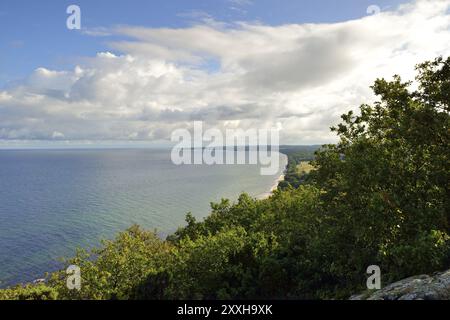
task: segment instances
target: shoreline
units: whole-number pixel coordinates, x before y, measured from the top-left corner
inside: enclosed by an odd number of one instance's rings
[[[269,191],[257,196],[256,199],[259,200],[264,200],[270,198],[278,188],[279,184],[283,181],[285,180],[285,173],[283,172],[278,178],[275,182],[271,189]]]
[[[287,171],[288,165],[288,159],[286,155],[281,153],[279,154],[282,155],[286,157],[286,164],[280,175],[275,181],[273,185],[269,191],[267,192],[265,192],[257,196],[256,197],[257,200],[264,200],[270,198],[278,188],[279,184],[283,181],[285,180],[285,176]]]
[[[14,275],[7,279],[1,279],[0,284],[0,289],[10,288],[22,284],[37,284],[46,282],[46,278],[42,277],[43,272],[52,273],[60,270],[60,264],[58,263],[56,268],[52,268],[54,260],[49,260],[45,263],[48,267],[42,272],[38,270],[35,274],[34,270],[27,274],[15,276]],[[277,189],[280,183],[285,180],[285,176],[288,165],[288,160],[285,154],[280,153],[280,169],[278,174],[271,176],[267,184],[267,188],[262,189],[263,192],[254,196],[254,199],[263,200],[270,198]],[[173,234],[179,228],[185,227],[184,223],[179,224],[176,228],[164,231],[159,231],[158,235],[161,240],[165,240],[167,236]],[[211,209],[208,213],[205,217],[211,216]],[[90,248],[83,247],[90,250],[93,247],[98,247],[94,245]],[[74,247],[79,247],[79,245],[75,243]],[[71,252],[66,255],[71,257]],[[107,239],[112,239],[112,237],[107,237]],[[124,231],[122,229],[118,232]]]

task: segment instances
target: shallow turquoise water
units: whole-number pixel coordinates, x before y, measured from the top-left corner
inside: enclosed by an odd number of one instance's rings
[[[59,258],[73,255],[77,247],[88,248],[97,245],[101,239],[108,239],[135,223],[149,229],[156,229],[162,234],[167,234],[184,224],[185,213],[191,212],[199,219],[209,214],[209,203],[220,201],[222,197],[234,200],[244,191],[255,197],[269,191],[285,166],[287,160],[282,156],[279,173],[274,176],[261,176],[258,165],[174,166],[170,160],[170,150],[122,149],[118,150],[40,150],[0,151],[0,287],[41,278],[45,272],[57,269],[59,265]]]

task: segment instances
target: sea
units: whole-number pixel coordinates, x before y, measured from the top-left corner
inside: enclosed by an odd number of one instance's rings
[[[243,191],[256,198],[267,196],[282,175],[287,163],[287,157],[280,154],[279,172],[272,176],[260,175],[260,165],[176,165],[171,162],[170,149],[142,149],[118,149],[0,150],[0,288],[43,278],[45,273],[58,270],[62,265],[62,258],[72,257],[78,248],[90,249],[99,246],[102,239],[113,239],[116,234],[135,224],[149,230],[156,230],[161,237],[166,236],[185,224],[185,216],[189,211],[200,220],[210,214],[210,203],[226,198],[235,201]]]

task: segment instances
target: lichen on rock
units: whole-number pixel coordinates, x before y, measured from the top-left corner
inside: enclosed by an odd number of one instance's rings
[[[450,270],[441,273],[437,273],[433,275],[426,275],[414,276],[391,284],[380,290],[372,292],[368,292],[361,294],[352,296],[350,300],[450,300]]]

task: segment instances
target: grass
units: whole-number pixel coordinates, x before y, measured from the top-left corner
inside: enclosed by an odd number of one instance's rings
[[[297,173],[300,174],[308,174],[315,168],[309,163],[311,162],[304,161],[303,162],[299,162],[301,163],[297,165]]]

